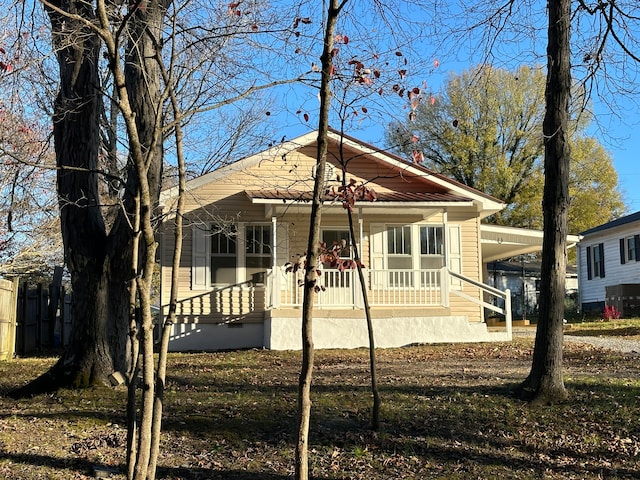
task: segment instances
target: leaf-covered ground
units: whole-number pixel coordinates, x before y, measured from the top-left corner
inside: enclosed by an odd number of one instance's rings
[[[371,401],[367,350],[317,351],[314,377],[310,460],[314,479],[425,479],[430,478],[473,479],[491,478],[550,479],[640,478],[640,375],[640,358],[634,355],[622,355],[579,344],[565,345],[565,381],[571,397],[567,402],[547,407],[533,407],[511,397],[510,391],[529,371],[533,339],[518,339],[511,343],[419,346],[378,351],[379,379],[383,403],[381,432],[373,433],[368,428]],[[299,352],[252,351],[171,355],[159,479],[285,480],[292,477]],[[86,391],[64,391],[19,402],[0,396],[0,479],[94,479],[94,467],[114,472],[111,478],[122,479],[125,448],[124,388],[103,388]],[[0,364],[0,394],[25,382],[50,366],[54,359],[21,359]]]

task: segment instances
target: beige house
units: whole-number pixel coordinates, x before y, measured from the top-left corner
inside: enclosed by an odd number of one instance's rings
[[[321,235],[327,246],[340,241],[346,246],[340,255],[352,257],[354,244],[361,254],[374,324],[376,346],[389,347],[418,343],[498,341],[511,339],[510,295],[485,284],[487,261],[541,248],[541,236],[522,229],[483,226],[481,220],[505,207],[499,200],[359,141],[332,131],[325,182],[326,194],[322,210]],[[301,274],[287,273],[284,265],[301,258],[308,245],[310,201],[314,183],[317,133],[312,132],[188,182],[177,316],[170,342],[171,350],[208,350],[238,348],[300,349],[302,289],[299,285]],[[350,348],[368,345],[362,292],[356,271],[333,269],[324,264],[319,281],[325,290],[318,292],[313,327],[316,348]],[[176,199],[176,189],[165,190],[160,200],[167,217],[159,233],[162,270],[161,300],[164,313],[168,302],[173,241],[173,210]],[[372,188],[377,194],[376,201],[358,201],[354,208],[355,239],[350,237],[346,210],[331,188],[340,186],[343,174],[342,163],[347,165],[346,179]],[[484,321],[485,308],[504,314],[507,321],[502,329],[488,329]]]

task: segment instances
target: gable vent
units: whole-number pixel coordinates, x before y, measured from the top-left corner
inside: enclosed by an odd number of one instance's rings
[[[336,180],[336,175],[334,166],[327,163],[325,166],[324,184],[326,184],[331,181]],[[312,173],[312,178],[316,178],[317,165],[313,165],[311,175]]]

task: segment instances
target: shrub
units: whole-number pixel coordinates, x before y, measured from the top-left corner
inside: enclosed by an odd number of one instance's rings
[[[615,306],[611,305],[605,305],[604,310],[602,316],[603,320],[606,320],[619,319],[621,314],[620,312]]]

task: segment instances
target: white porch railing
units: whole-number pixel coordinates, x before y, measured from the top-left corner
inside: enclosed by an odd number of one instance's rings
[[[370,306],[449,307],[451,295],[455,295],[504,316],[507,334],[511,337],[512,327],[510,290],[502,291],[444,268],[431,270],[378,270],[364,269]],[[318,279],[319,285],[325,288],[318,292],[317,305],[321,307],[348,308],[363,308],[363,304],[359,279],[356,270],[324,270]],[[303,289],[300,285],[304,275],[302,270],[295,273],[286,273],[284,268],[277,268],[267,272],[267,300],[271,308],[301,306],[303,299]]]
[[[444,306],[444,299],[442,285],[442,268],[432,270],[366,270],[366,277],[368,277],[369,301],[372,306]]]

